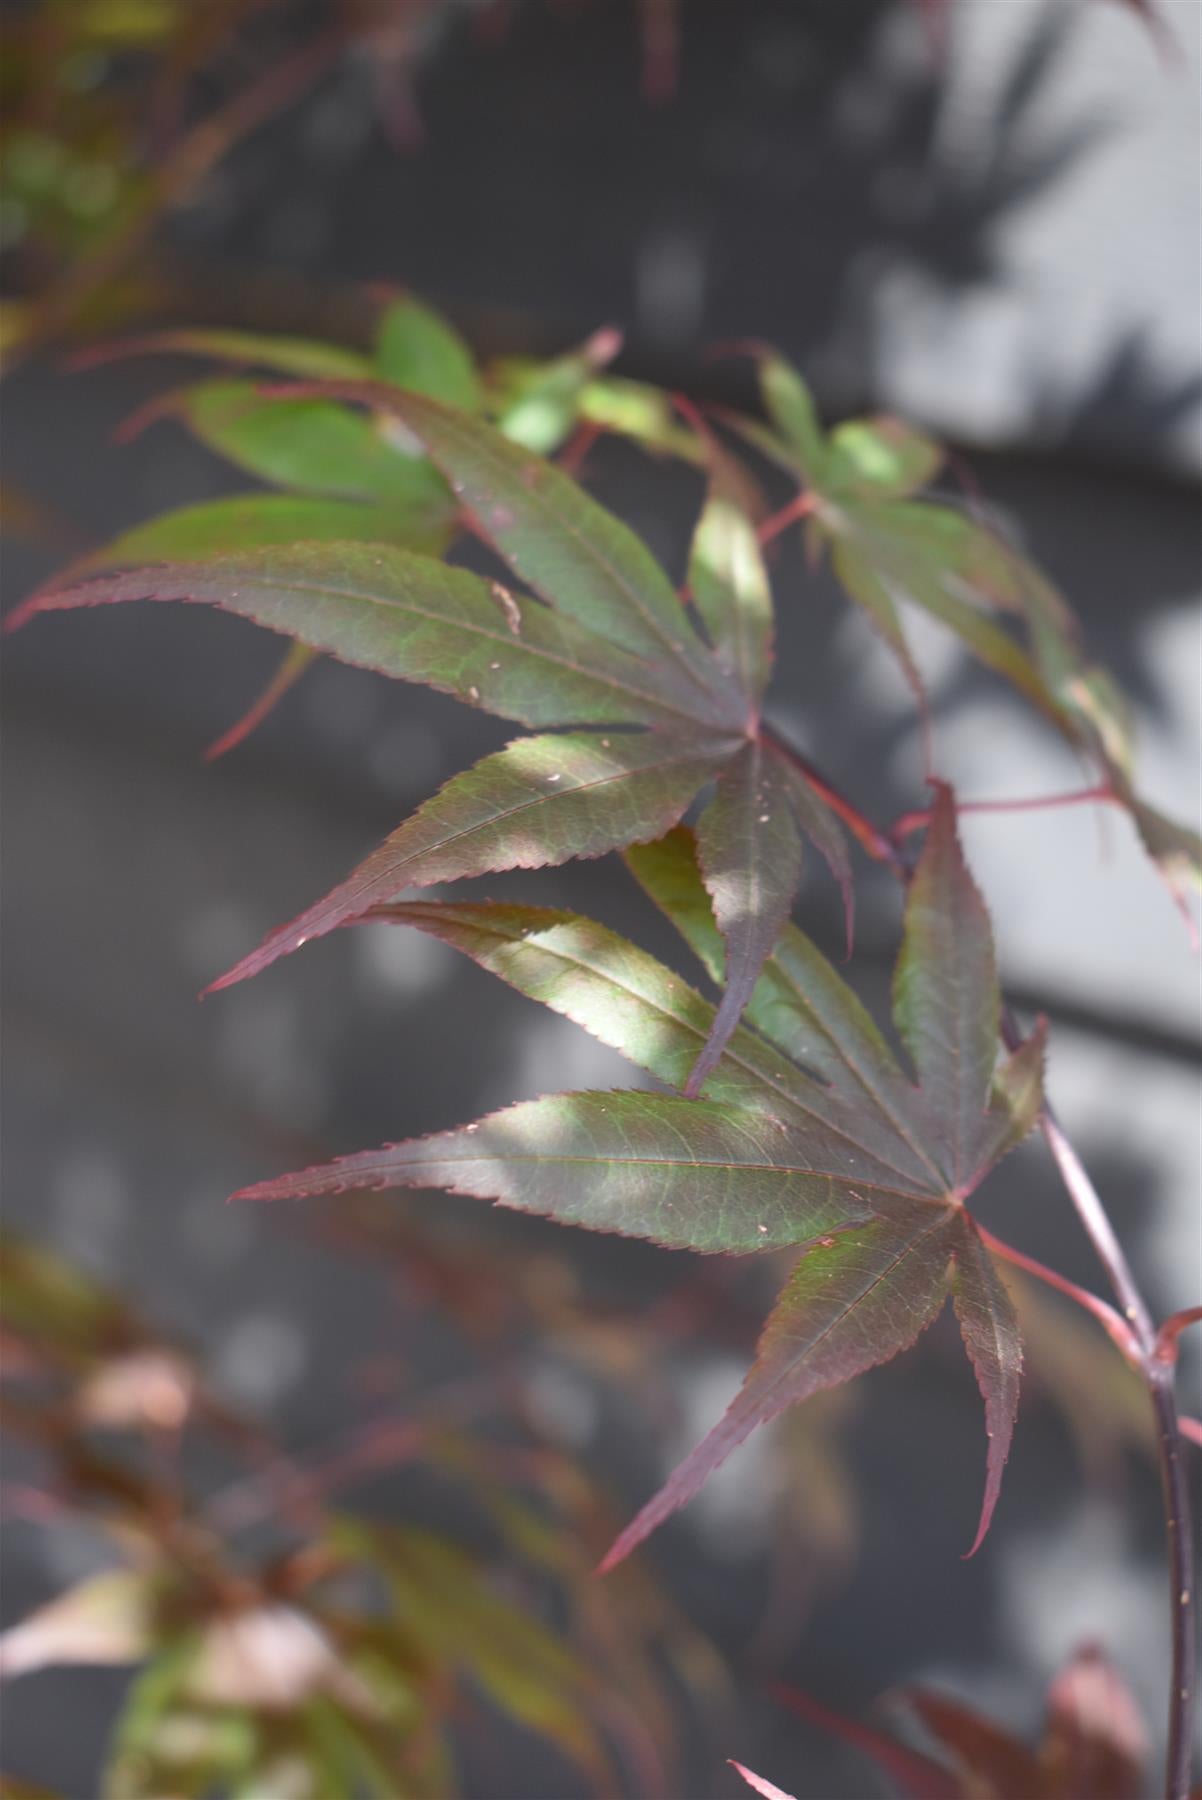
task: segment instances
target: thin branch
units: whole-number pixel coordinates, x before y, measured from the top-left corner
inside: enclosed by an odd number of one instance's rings
[[[794,747],[775,729],[764,728],[763,734],[805,777],[848,828],[868,854],[878,861],[887,863],[902,880],[906,874],[905,864],[897,846],[804,755]]]
[[[818,497],[809,490],[803,490],[784,506],[761,523],[756,533],[761,548],[771,542],[791,525],[810,515],[816,507]]]
[[[957,814],[1002,813],[1025,812],[1055,809],[1088,803],[1115,803],[1117,798],[1109,784],[1096,784],[1079,790],[1045,796],[957,801]],[[902,814],[889,829],[889,836],[897,842],[926,827],[930,818],[930,809],[919,809]]]
[[[980,1237],[993,1254],[1007,1261],[1071,1299],[1098,1320],[1126,1359],[1138,1369],[1141,1365],[1141,1349],[1129,1325],[1109,1303],[1021,1251],[1001,1240],[978,1223],[977,1228]]]
[[[1161,1324],[1157,1336],[1156,1354],[1160,1360],[1170,1365],[1175,1364],[1178,1352],[1178,1340],[1182,1332],[1193,1324],[1202,1323],[1202,1306],[1196,1306],[1173,1314]]]
[[[1173,1385],[1173,1363],[1162,1354],[1162,1340],[1098,1192],[1046,1099],[1039,1123],[1063,1183],[1120,1305],[1125,1338],[1115,1338],[1147,1386],[1156,1421],[1165,1515],[1170,1583],[1172,1660],[1165,1781],[1165,1800],[1188,1800],[1196,1674],[1194,1562],[1188,1487],[1182,1456],[1183,1441]],[[909,879],[910,865],[899,844],[882,833],[813,766],[784,744],[780,745],[852,827],[860,841],[904,882]],[[1115,1334],[1095,1298],[1057,1277],[1051,1282],[1092,1311]],[[1004,1007],[1001,1025],[1002,1040],[1013,1052],[1022,1037],[1011,1009]],[[1046,1280],[1053,1272],[1036,1265],[1028,1270]],[[1182,1327],[1193,1320],[1193,1312],[1182,1317]],[[889,844],[889,854],[880,853],[882,844]]]

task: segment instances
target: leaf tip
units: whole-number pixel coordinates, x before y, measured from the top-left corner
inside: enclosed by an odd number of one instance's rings
[[[38,612],[42,609],[42,596],[36,593],[28,597],[7,614],[0,625],[0,634],[9,635],[20,629]]]

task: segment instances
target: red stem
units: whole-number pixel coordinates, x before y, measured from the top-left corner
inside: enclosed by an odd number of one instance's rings
[[[900,878],[905,877],[905,868],[895,843],[821,773],[813,763],[773,729],[764,728],[763,736],[797,768],[848,828],[869,855],[893,868]]]
[[[783,507],[760,524],[757,534],[761,548],[771,542],[792,524],[814,512],[818,497],[810,491],[802,491]]]
[[[1197,1655],[1195,1624],[1194,1562],[1188,1487],[1183,1462],[1183,1438],[1176,1407],[1173,1360],[1164,1358],[1162,1340],[1098,1192],[1046,1099],[1039,1123],[1063,1183],[1119,1303],[1121,1317],[1100,1300],[992,1239],[999,1252],[1086,1306],[1103,1323],[1140,1374],[1148,1390],[1156,1422],[1164,1504],[1170,1581],[1172,1662],[1165,1781],[1165,1800],[1188,1800]],[[905,884],[911,867],[895,838],[882,833],[796,753],[782,743],[781,747],[836,807],[868,849],[887,863]],[[1013,1052],[1022,1036],[1008,1007],[1001,1020],[1001,1038]],[[1202,1308],[1180,1316],[1182,1329]]]
[[[991,1252],[1075,1301],[1097,1319],[1127,1360],[1140,1367],[1140,1349],[1131,1329],[1117,1311],[1107,1302],[1033,1258],[997,1238],[977,1222],[978,1233]]]
[[[1002,813],[1047,810],[1080,804],[1114,802],[1116,797],[1108,784],[1097,784],[1089,787],[1060,794],[1012,799],[1008,798],[957,802],[957,813]],[[889,835],[896,843],[928,825],[930,809],[920,809],[902,814],[890,829]]]
[[[1177,1312],[1161,1323],[1157,1336],[1157,1355],[1160,1360],[1171,1365],[1177,1360],[1177,1341],[1182,1332],[1193,1324],[1202,1323],[1202,1305]]]
[[[1173,1367],[1159,1355],[1159,1336],[1125,1254],[1094,1185],[1046,1100],[1040,1125],[1066,1189],[1114,1291],[1131,1334],[1134,1362],[1148,1389],[1157,1425],[1157,1445],[1162,1477],[1170,1577],[1172,1667],[1165,1780],[1166,1800],[1188,1800],[1196,1662],[1194,1577],[1190,1506],[1173,1383]],[[1016,1049],[1021,1037],[1009,1009],[1003,1015],[1002,1036],[1009,1048]]]

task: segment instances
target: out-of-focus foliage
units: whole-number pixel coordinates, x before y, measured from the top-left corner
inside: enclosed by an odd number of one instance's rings
[[[220,1405],[188,1351],[158,1335],[114,1297],[47,1252],[8,1237],[3,1244],[5,1428],[32,1453],[37,1480],[7,1480],[5,1510],[45,1529],[90,1527],[97,1569],[0,1637],[0,1678],[67,1663],[134,1665],[140,1670],[118,1719],[100,1791],[116,1800],[140,1800],[146,1793],[327,1796],[449,1796],[456,1790],[456,1734],[482,1704],[547,1741],[592,1791],[620,1792],[631,1768],[669,1785],[675,1710],[663,1675],[719,1693],[723,1679],[715,1659],[645,1582],[601,1588],[590,1577],[606,1511],[583,1473],[516,1419],[508,1443],[478,1438],[421,1402],[355,1426],[333,1455],[297,1464],[265,1432]],[[372,1469],[417,1464],[461,1494],[460,1510],[477,1518],[473,1542],[456,1542],[417,1523],[379,1522],[336,1492]]]
[[[367,64],[379,127],[401,154],[421,138],[414,82],[421,63],[450,31],[470,28],[494,38],[509,27],[510,0],[320,0],[316,5],[284,0],[40,0],[6,9],[4,61],[0,71],[0,247],[15,277],[0,323],[0,354],[146,311],[162,294],[152,243],[161,221],[193,200],[224,159],[245,139],[302,100],[346,60]],[[644,92],[649,99],[665,98],[675,87],[678,50],[678,0],[641,0],[630,25],[641,43]]]
[[[691,407],[683,429],[652,390],[611,382],[602,369],[619,345],[610,332],[550,365],[477,370],[464,343],[426,307],[404,298],[383,309],[370,352],[239,333],[170,333],[157,347],[250,363],[298,380],[272,385],[209,378],[173,393],[164,406],[221,455],[284,493],[212,504],[135,528],[26,604],[19,614],[147,598],[213,602],[295,640],[267,699],[277,697],[316,652],[433,686],[538,730],[451,780],[346,880],[214,984],[223,987],[339,925],[381,915],[431,931],[599,1035],[703,1108],[638,1093],[549,1097],[441,1138],[388,1147],[254,1189],[255,1197],[393,1186],[441,1186],[678,1247],[733,1252],[806,1245],[740,1402],[619,1543],[622,1554],[690,1493],[757,1422],[909,1345],[950,1291],[986,1401],[990,1450],[983,1532],[996,1497],[1016,1404],[1021,1351],[1014,1309],[962,1205],[1040,1109],[1040,1037],[998,1066],[999,990],[988,917],[959,852],[951,790],[939,785],[912,880],[893,1011],[919,1085],[915,1088],[837,973],[802,938],[781,937],[799,884],[803,836],[820,848],[851,901],[842,819],[871,854],[899,863],[897,845],[847,808],[761,719],[772,662],[772,595],[760,543],[796,516],[897,652],[923,700],[895,603],[929,610],[1098,765],[1099,795],[1157,818],[1133,794],[1121,707],[1104,673],[1087,661],[1071,611],[1042,574],[975,518],[919,493],[939,470],[942,454],[927,437],[891,419],[852,420],[828,432],[801,377],[771,352],[758,353],[767,423],[725,413],[723,423],[797,482],[797,498],[765,523],[756,485]],[[641,878],[725,992],[714,1012],[649,958],[582,919],[509,908],[391,905],[404,890],[511,867],[539,867],[658,841],[630,853]],[[602,425],[674,454],[681,429],[709,478],[682,595],[631,532],[540,453]],[[463,526],[492,547],[522,591],[446,566],[442,557]],[[1191,835],[1164,822],[1159,862],[1199,864]],[[665,836],[712,779],[692,848]],[[789,1066],[758,1038],[734,1036],[743,1013]]]
[[[911,1688],[887,1697],[886,1704],[916,1727],[931,1748],[919,1747],[911,1736],[892,1735],[874,1727],[841,1717],[797,1690],[779,1689],[781,1701],[800,1715],[855,1746],[887,1776],[891,1791],[913,1800],[1139,1800],[1145,1789],[1149,1745],[1142,1713],[1120,1674],[1096,1646],[1087,1646],[1078,1651],[1054,1679],[1048,1692],[1045,1728],[1036,1750],[965,1704],[928,1689]]]

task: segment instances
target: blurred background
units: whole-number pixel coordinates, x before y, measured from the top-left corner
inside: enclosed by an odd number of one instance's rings
[[[163,508],[231,490],[231,472],[167,418],[118,448],[113,433],[196,367],[160,357],[68,372],[71,344],[150,321],[251,327],[361,342],[373,287],[410,288],[447,312],[481,354],[562,351],[604,324],[625,332],[620,370],[706,398],[746,398],[715,345],[766,338],[803,367],[828,414],[890,407],[943,436],[1018,539],[1060,584],[1137,710],[1142,787],[1157,806],[1196,825],[1202,752],[1198,475],[1202,466],[1202,14],[1193,0],[1159,0],[1154,23],[1120,0],[706,0],[218,5],[114,4],[5,6],[5,301],[4,600],[9,606],[69,558]],[[479,1548],[478,1477],[388,1454],[395,1422],[446,1414],[496,1448],[496,1415],[624,1520],[736,1389],[777,1270],[736,1264],[727,1272],[422,1196],[256,1210],[223,1205],[232,1187],[317,1157],[445,1126],[538,1091],[629,1081],[619,1060],[424,937],[372,927],[336,936],[198,1008],[196,990],[340,876],[452,771],[505,739],[503,727],[433,695],[322,661],[243,746],[211,766],[201,752],[256,695],[278,655],[263,633],[196,609],[135,608],[45,620],[10,643],[5,661],[5,1223],[114,1293],[187,1353],[213,1405],[255,1418],[282,1454],[311,1469],[351,1442],[355,1503],[370,1519],[448,1525]],[[655,1666],[654,1757],[624,1748],[611,1792],[733,1794],[729,1755],[818,1800],[885,1792],[860,1757],[772,1703],[769,1681],[783,1678],[856,1717],[894,1685],[936,1680],[1031,1734],[1049,1675],[1082,1639],[1101,1639],[1146,1707],[1155,1744],[1168,1665],[1156,1479],[1126,1375],[1086,1326],[1046,1303],[1032,1329],[1027,1392],[1002,1504],[989,1542],[966,1564],[984,1453],[977,1395],[944,1321],[909,1358],[750,1444],[640,1557],[615,1621]],[[1014,1001],[1053,1020],[1050,1090],[1161,1313],[1199,1298],[1199,962],[1124,819],[1078,809],[964,821]],[[867,627],[789,545],[776,564],[782,645],[773,712],[877,818],[923,804],[911,697]],[[1074,760],[932,626],[913,635],[934,695],[940,765],[970,797],[1048,793],[1079,785]],[[4,1765],[13,1775],[91,1800],[129,1671],[47,1669],[4,1691]],[[112,1560],[77,1511],[37,1517],[34,1449],[14,1433],[3,1557],[6,1623]],[[450,1723],[461,1792],[494,1800],[597,1792],[597,1783],[487,1691]],[[985,1222],[1088,1286],[1100,1280],[1041,1150],[1028,1146],[985,1191]],[[695,481],[608,440],[589,453],[589,484],[679,569],[698,498]],[[615,858],[489,884],[486,891],[578,907],[671,957],[671,943]],[[897,940],[896,895],[865,871],[856,979],[880,1008]],[[797,917],[832,955],[840,949],[836,895],[815,875]],[[551,1627],[568,1603],[508,1579]],[[1195,1359],[1183,1369],[1184,1409],[1202,1410]]]

